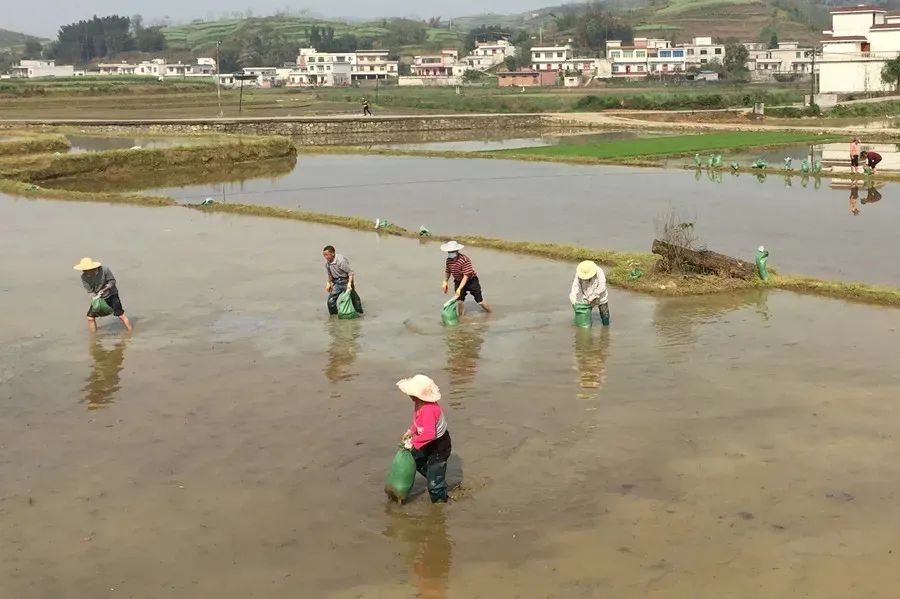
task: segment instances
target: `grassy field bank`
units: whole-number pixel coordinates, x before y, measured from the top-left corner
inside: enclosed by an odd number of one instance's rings
[[[108,177],[112,180],[133,177],[142,173],[159,181],[171,173],[175,175],[186,173],[198,179],[204,171],[221,171],[245,163],[256,163],[267,160],[290,158],[296,156],[296,150],[288,138],[272,136],[256,138],[243,138],[233,143],[139,150],[118,150],[54,156],[45,154],[0,159],[0,178],[29,183],[38,183],[68,178],[102,174],[96,182],[98,187],[103,187],[100,179]]]
[[[2,131],[2,137],[11,138],[6,141],[0,141],[0,157],[52,152],[63,152],[69,150],[70,144],[65,135],[36,133],[31,131],[13,131]]]
[[[723,132],[633,139],[626,142],[618,141],[604,141],[590,143],[490,151],[489,153],[505,157],[527,156],[562,158],[581,158],[601,160],[613,160],[642,157],[687,155],[696,153],[727,150],[736,151],[762,147],[798,143],[808,143],[829,141],[835,137],[805,133],[768,131],[756,132]]]

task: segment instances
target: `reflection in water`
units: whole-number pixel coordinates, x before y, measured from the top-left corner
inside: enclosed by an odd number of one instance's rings
[[[90,350],[93,363],[91,372],[87,379],[83,388],[84,396],[82,403],[86,403],[89,410],[93,410],[103,408],[113,401],[115,395],[120,387],[120,373],[123,367],[124,353],[127,341],[122,337],[111,351],[104,349],[101,342],[94,336],[91,341]]]
[[[694,329],[696,325],[720,319],[725,313],[752,306],[762,321],[768,321],[768,291],[761,289],[731,294],[715,294],[687,299],[668,299],[657,301],[654,308],[654,325],[661,340],[660,346],[666,348],[684,349],[684,346],[693,345],[697,342],[697,333]],[[690,360],[690,352],[679,352],[680,361]]]
[[[328,351],[328,360],[324,370],[327,379],[332,383],[351,380],[358,374],[353,367],[359,348],[360,320],[344,320],[333,318],[326,323],[331,340]]]
[[[392,508],[389,514],[389,523],[383,535],[406,544],[405,561],[409,566],[418,591],[418,597],[426,599],[442,599],[446,596],[452,559],[452,542],[448,536],[445,510],[443,505],[430,505],[425,515],[415,515],[408,512]]]
[[[579,391],[576,398],[584,400],[593,400],[599,398],[599,392],[606,380],[606,370],[605,363],[608,355],[609,345],[609,329],[603,326],[598,332],[593,328],[586,328],[576,327],[575,331],[574,348],[575,365],[579,373]]]
[[[868,204],[875,203],[881,200],[882,196],[880,192],[873,186],[867,187],[867,196],[862,200],[862,204]]]
[[[469,321],[454,327],[447,327],[445,335],[447,350],[447,370],[449,377],[451,390],[450,395],[454,396],[465,391],[474,379],[477,371],[477,365],[484,340],[484,323]]]
[[[858,205],[859,188],[855,181],[854,181],[850,188],[849,205],[850,213],[854,215],[859,215],[860,211]]]

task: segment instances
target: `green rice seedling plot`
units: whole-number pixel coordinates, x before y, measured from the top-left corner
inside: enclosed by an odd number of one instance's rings
[[[512,157],[516,156],[610,160],[655,156],[672,156],[712,151],[736,150],[785,144],[828,141],[834,138],[827,136],[807,133],[775,132],[730,132],[634,139],[625,144],[618,141],[604,141],[585,144],[524,148],[494,151],[490,153]]]

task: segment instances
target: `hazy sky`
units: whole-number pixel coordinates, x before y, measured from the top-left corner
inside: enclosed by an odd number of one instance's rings
[[[296,10],[305,9],[328,16],[372,18],[390,16],[416,16],[424,18],[434,16],[451,17],[492,12],[499,13],[523,11],[563,2],[551,0],[457,0],[451,2],[399,0],[307,0],[303,2],[291,2],[287,0],[167,0],[88,0],[84,3],[70,0],[4,0],[0,27],[43,37],[54,37],[60,25],[97,15],[118,14],[128,16],[138,13],[143,15],[146,23],[168,16],[175,21],[186,21],[197,18],[218,18],[223,12],[252,10],[255,15],[271,14],[285,8]]]

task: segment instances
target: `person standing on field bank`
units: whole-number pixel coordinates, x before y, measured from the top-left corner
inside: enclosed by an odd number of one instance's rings
[[[882,161],[882,156],[874,151],[862,151],[860,155],[861,158],[866,161],[867,166],[871,169],[872,174],[875,174],[877,165]]]
[[[450,277],[454,279],[455,294],[458,300],[457,309],[459,316],[464,315],[464,304],[466,296],[470,293],[485,312],[492,312],[491,308],[488,303],[484,301],[479,279],[470,259],[459,251],[465,247],[455,241],[451,241],[440,246],[441,251],[447,252],[447,256],[445,267],[445,275],[442,287],[444,294],[448,293]]]
[[[126,315],[120,300],[115,278],[111,270],[99,261],[86,257],[72,268],[82,273],[81,278],[83,286],[93,299],[98,297],[104,299],[113,311],[129,332],[133,330],[132,324]],[[95,332],[97,328],[96,320],[97,316],[90,307],[87,313],[88,328],[91,332]]]
[[[372,111],[371,113],[370,106],[368,100],[364,97],[362,100],[363,116],[373,116]]]
[[[608,294],[606,280],[604,271],[594,261],[583,261],[577,266],[569,297],[571,304],[588,304],[598,308],[603,326],[610,326],[610,313],[608,305]]]
[[[346,291],[350,290],[353,306],[357,313],[364,314],[361,301],[355,288],[354,273],[347,258],[340,254],[336,254],[334,246],[328,245],[323,250],[327,279],[325,290],[328,294],[327,305],[329,314],[338,315],[337,302],[338,297]]]
[[[851,173],[858,173],[859,169],[860,143],[858,138],[854,138],[851,142],[849,147],[850,159],[850,169]]]
[[[420,374],[410,378],[401,380],[396,383],[401,392],[407,395],[413,401],[413,417],[411,425],[401,438],[401,443],[410,445],[417,471],[426,478],[428,489],[432,503],[446,503],[448,499],[446,477],[447,462],[451,454],[452,444],[446,421],[440,406],[441,393],[438,387],[430,377]]]

